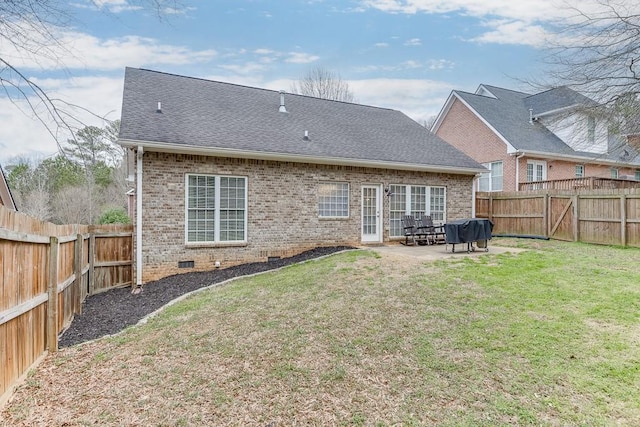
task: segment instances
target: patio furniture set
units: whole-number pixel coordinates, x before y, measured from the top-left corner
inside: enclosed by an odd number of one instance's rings
[[[467,244],[467,252],[475,251],[476,247],[488,251],[488,241],[492,236],[493,223],[490,220],[481,218],[470,218],[457,220],[442,224],[436,225],[430,216],[424,215],[416,219],[413,215],[406,215],[401,218],[404,231],[404,241],[400,242],[405,245],[432,245],[444,243],[446,245],[452,244],[452,252],[455,252],[455,244]]]

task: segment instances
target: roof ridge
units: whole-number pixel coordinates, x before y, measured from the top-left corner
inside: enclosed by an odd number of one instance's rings
[[[201,77],[195,77],[144,68],[126,67],[128,69],[149,72],[169,76],[193,80],[196,80],[209,83],[215,83],[249,89],[259,90],[279,94],[283,90],[278,90],[235,83],[209,79]],[[356,102],[350,102],[338,100],[322,98],[307,95],[284,91],[287,95],[291,95],[314,100],[319,100],[350,105],[390,111],[400,111],[392,108],[375,106]]]

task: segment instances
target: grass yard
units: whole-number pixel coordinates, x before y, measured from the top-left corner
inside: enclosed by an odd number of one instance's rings
[[[171,307],[142,326],[129,329],[117,336],[67,349],[49,357],[31,375],[2,413],[4,425],[99,425],[174,426],[217,425],[284,426],[296,425],[345,426],[437,425],[444,426],[542,425],[557,426],[640,425],[640,250],[549,241],[498,239],[492,244],[515,245],[532,249],[518,254],[460,256],[430,263],[381,257],[372,251],[353,251],[245,279],[197,294]]]

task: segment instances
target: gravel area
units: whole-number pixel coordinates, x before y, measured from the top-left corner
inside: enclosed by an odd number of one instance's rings
[[[294,256],[267,262],[249,263],[227,268],[201,272],[194,272],[174,275],[145,284],[141,292],[133,295],[130,287],[114,289],[88,297],[83,305],[82,314],[76,315],[72,323],[59,339],[59,348],[66,347],[116,333],[131,325],[138,323],[141,319],[165,305],[176,298],[203,287],[222,282],[229,279],[271,270],[338,252],[355,248],[345,246],[315,248]]]

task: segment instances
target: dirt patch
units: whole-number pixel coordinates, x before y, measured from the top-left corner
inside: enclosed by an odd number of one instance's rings
[[[244,264],[223,269],[200,272],[185,273],[171,276],[145,284],[141,293],[131,294],[131,288],[119,288],[88,297],[83,305],[82,314],[76,316],[70,326],[61,336],[59,342],[59,347],[63,348],[117,333],[129,326],[134,325],[144,317],[157,310],[171,301],[189,292],[234,278],[272,270],[338,252],[356,248],[345,246],[315,248],[291,257],[271,261]]]

